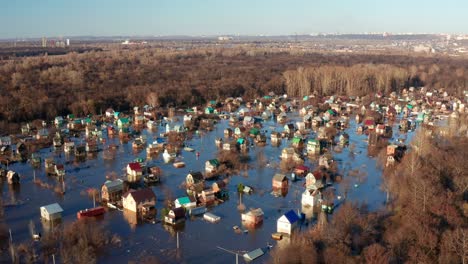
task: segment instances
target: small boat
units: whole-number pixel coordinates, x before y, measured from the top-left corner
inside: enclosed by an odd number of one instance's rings
[[[275,240],[281,240],[283,236],[281,233],[274,233],[270,236]]]
[[[159,175],[155,174],[148,174],[143,177],[144,182],[148,184],[151,183],[157,183],[161,180],[160,179]]]
[[[102,215],[105,213],[105,208],[101,206],[93,208],[81,210],[77,212],[77,218],[80,219],[90,217],[94,217]]]
[[[172,165],[176,168],[181,168],[185,167],[185,163],[181,161],[179,162],[172,163],[174,164]]]
[[[184,150],[188,152],[194,152],[195,150],[194,149],[189,147],[185,147]]]
[[[114,209],[118,209],[116,208],[118,207],[113,204],[108,202],[107,205],[108,207]]]

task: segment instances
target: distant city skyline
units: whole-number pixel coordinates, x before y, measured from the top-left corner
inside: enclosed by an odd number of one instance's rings
[[[468,21],[464,14],[468,7],[468,1],[450,0],[441,1],[429,0],[399,0],[387,1],[375,0],[333,1],[295,0],[238,0],[234,1],[212,0],[195,1],[183,0],[85,0],[75,1],[53,0],[16,0],[0,2],[0,39],[11,38],[39,38],[43,36],[166,36],[184,35],[191,36],[216,35],[284,35],[320,33],[363,33],[367,32],[412,33],[437,33],[460,34],[468,33]]]

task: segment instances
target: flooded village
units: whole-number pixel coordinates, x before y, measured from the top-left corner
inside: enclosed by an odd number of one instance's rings
[[[83,221],[87,225],[98,225],[113,234],[111,249],[99,259],[117,262],[137,261],[139,255],[154,255],[166,263],[212,263],[242,261],[268,262],[269,249],[286,245],[291,238],[306,230],[318,228],[331,219],[342,203],[353,202],[365,205],[372,211],[386,206],[389,197],[383,185],[383,177],[398,177],[398,175],[384,175],[385,170],[399,163],[406,153],[414,148],[412,140],[416,133],[445,133],[461,113],[466,113],[465,98],[458,98],[442,90],[409,87],[400,93],[383,94],[379,93],[361,97],[311,95],[297,98],[271,93],[249,102],[241,98],[221,98],[185,109],[155,107],[148,105],[133,106],[133,112],[121,112],[111,106],[100,115],[78,116],[58,116],[53,120],[25,123],[17,134],[5,135],[0,138],[0,174],[4,210],[11,244],[34,240],[35,253],[42,254],[41,237],[68,222]],[[55,259],[60,262],[61,254],[53,253]]]

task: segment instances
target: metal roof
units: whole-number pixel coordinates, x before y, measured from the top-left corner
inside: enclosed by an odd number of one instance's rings
[[[57,203],[53,203],[45,206],[40,207],[44,209],[45,209],[49,215],[50,215],[63,212],[63,210],[59,204]]]

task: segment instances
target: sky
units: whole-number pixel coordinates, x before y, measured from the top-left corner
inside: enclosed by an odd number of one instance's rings
[[[354,33],[377,32],[404,33],[468,33],[467,0],[284,0],[107,0],[0,0],[0,38],[19,38],[49,36],[138,36],[181,35],[284,35],[322,33]]]

